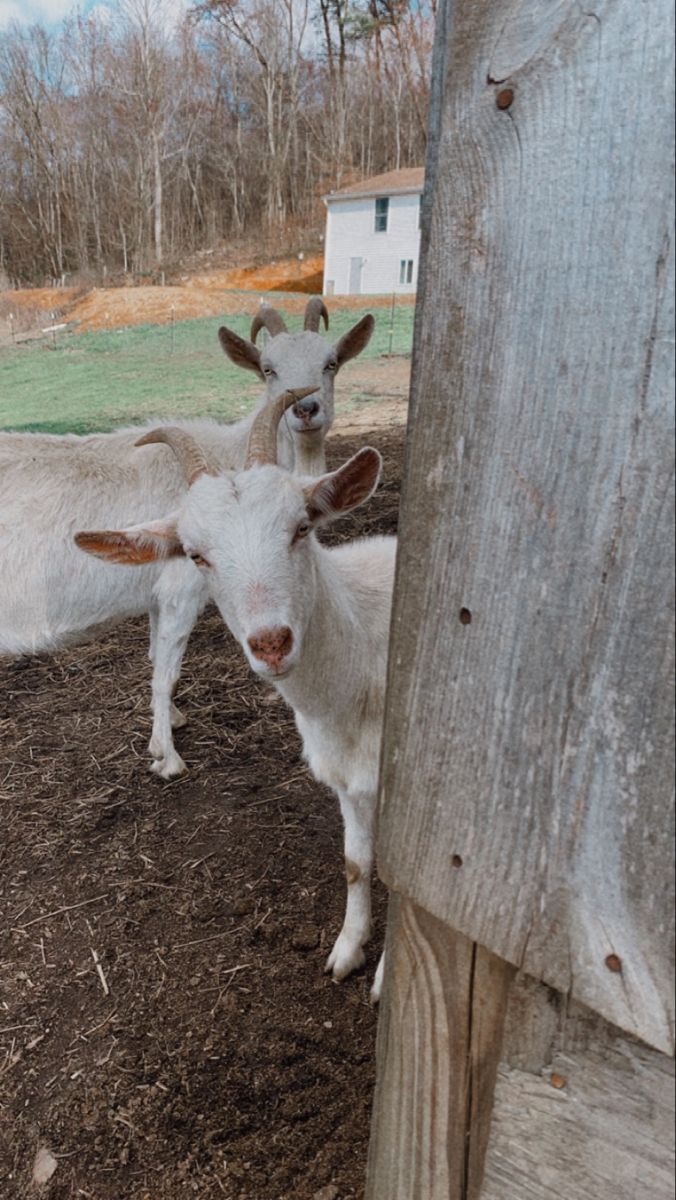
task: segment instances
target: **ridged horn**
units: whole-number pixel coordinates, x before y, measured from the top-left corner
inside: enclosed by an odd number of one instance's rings
[[[323,319],[325,330],[329,329],[329,314],[322,298],[318,296],[314,296],[308,302],[306,306],[304,320],[304,328],[306,331],[319,332],[320,320]]]
[[[255,343],[258,334],[262,328],[266,328],[270,335],[273,337],[280,333],[288,332],[286,324],[284,320],[277,310],[266,304],[262,304],[252,323],[250,335],[251,341]]]
[[[316,386],[303,389],[290,389],[282,393],[273,401],[265,405],[255,416],[250,431],[244,468],[248,469],[254,465],[277,464],[277,432],[279,423],[288,408],[317,391]]]
[[[171,448],[181,467],[186,481],[189,487],[200,477],[205,474],[215,475],[216,473],[203,451],[191,434],[184,430],[174,426],[163,426],[155,429],[143,436],[134,444],[138,447],[153,444],[165,444]]]

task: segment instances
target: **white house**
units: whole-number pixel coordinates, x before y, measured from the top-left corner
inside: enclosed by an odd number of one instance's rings
[[[324,196],[327,212],[325,243],[324,294],[416,293],[418,275],[421,201],[424,183],[424,168],[408,168],[381,174]]]

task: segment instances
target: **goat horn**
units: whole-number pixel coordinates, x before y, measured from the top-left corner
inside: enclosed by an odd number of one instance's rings
[[[315,296],[310,299],[306,305],[304,321],[304,329],[307,331],[319,332],[320,320],[323,319],[325,329],[328,330],[329,324],[329,315],[325,305],[321,297]]]
[[[266,304],[262,304],[252,323],[250,337],[251,341],[255,343],[257,335],[262,328],[266,328],[269,333],[273,337],[280,333],[288,332],[286,324],[279,312],[271,306]]]
[[[255,415],[250,431],[244,468],[246,470],[255,465],[277,465],[277,429],[282,417],[288,408],[316,391],[316,386],[302,389],[290,389],[282,393],[273,401],[267,404]]]
[[[153,444],[166,444],[172,449],[183,471],[185,479],[189,487],[200,477],[205,474],[215,475],[216,472],[209,462],[205,454],[191,434],[184,430],[174,426],[164,426],[153,430],[142,437],[134,444],[138,447]]]

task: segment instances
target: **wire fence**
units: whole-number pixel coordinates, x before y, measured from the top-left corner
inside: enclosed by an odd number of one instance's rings
[[[206,415],[229,421],[243,415],[260,396],[261,386],[255,375],[235,367],[223,354],[216,332],[223,323],[246,338],[260,298],[253,293],[243,298],[241,313],[178,321],[175,308],[168,303],[163,323],[77,332],[56,316],[38,329],[38,336],[25,341],[6,338],[0,352],[0,427],[58,432],[111,428],[121,423],[171,414],[178,416]],[[375,332],[363,355],[364,361],[390,355],[407,355],[411,352],[414,306],[393,298],[392,302],[370,306],[365,296],[351,307],[331,307],[330,338],[336,340],[365,313],[372,310],[376,318]],[[303,328],[302,306],[294,303],[295,313],[282,295],[274,301],[284,313],[290,332]]]

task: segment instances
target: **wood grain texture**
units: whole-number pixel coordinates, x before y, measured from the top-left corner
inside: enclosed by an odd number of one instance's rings
[[[393,897],[388,926],[386,985],[381,1007],[378,1041],[378,1080],[374,1108],[366,1200],[479,1200],[509,981],[513,970],[407,901]]]
[[[521,977],[510,988],[508,1026],[503,1045],[503,1061],[499,1071],[481,1200],[550,1200],[554,1195],[578,1200],[674,1200],[674,1072],[672,1060],[630,1038],[581,1006],[568,1006],[563,998]]]
[[[615,0],[586,5],[529,0],[493,5],[441,0],[423,242],[427,249],[415,336],[412,401],[381,782],[380,869],[385,882],[470,938],[662,1050],[673,1051],[672,753],[673,619],[673,188],[672,5]],[[498,109],[496,95],[507,86],[515,93],[510,108]]]

